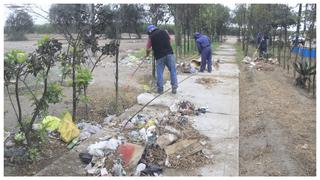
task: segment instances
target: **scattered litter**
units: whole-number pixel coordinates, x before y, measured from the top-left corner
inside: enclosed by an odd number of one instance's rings
[[[100,175],[103,176],[109,176],[109,174],[106,168],[102,168],[100,171]]]
[[[209,159],[213,159],[214,156],[212,151],[208,149],[202,149],[202,152],[205,156],[206,157]]]
[[[114,165],[112,169],[115,176],[125,176],[126,174],[125,170],[124,169],[121,164],[121,160],[119,159],[117,159],[117,161]]]
[[[104,120],[103,124],[106,125],[110,124],[114,119],[115,117],[115,115],[109,115],[111,116],[107,116]]]
[[[165,126],[165,128],[164,129],[179,136],[181,133],[180,131],[170,126]]]
[[[6,141],[5,146],[6,147],[10,148],[11,147],[15,146],[14,140],[13,142],[11,139],[10,139]]]
[[[134,175],[136,176],[140,176],[141,172],[142,171],[146,169],[146,165],[142,163],[140,163],[137,167]]]
[[[144,93],[140,94],[138,97],[137,95],[137,100],[138,104],[142,105],[146,104],[153,99],[154,99],[155,96],[149,93]]]
[[[148,113],[144,114],[138,114],[134,116],[122,132],[118,132],[116,137],[109,135],[103,138],[99,138],[100,142],[89,145],[86,152],[78,156],[82,162],[88,164],[86,170],[90,175],[99,176],[124,176],[128,175],[141,176],[161,176],[164,167],[179,168],[192,168],[213,162],[213,153],[207,145],[207,139],[196,130],[192,125],[191,116],[203,114],[209,112],[207,107],[196,107],[191,101],[181,101],[172,105],[167,113],[156,113],[156,115],[152,115]],[[149,99],[153,94],[144,93]],[[89,134],[81,133],[79,139],[83,136]],[[105,123],[112,122],[106,118]],[[124,125],[122,122],[114,125]],[[78,127],[83,130],[84,125]],[[140,101],[144,98],[140,96]]]
[[[6,131],[4,133],[4,141],[5,141],[9,138],[11,133]]]
[[[20,133],[16,133],[14,137],[14,140],[17,142],[21,142],[25,140],[26,140],[25,134],[22,132],[18,132]]]
[[[251,64],[249,63],[253,61],[252,60],[250,57],[247,56],[245,57],[244,58],[242,61],[247,64]]]
[[[47,116],[42,120],[41,125],[46,128],[46,130],[50,131],[54,131],[58,129],[61,123],[61,119],[57,118],[59,117],[51,116]]]
[[[93,157],[91,154],[87,153],[81,153],[80,152],[79,157],[83,163],[88,164],[90,163]]]
[[[210,109],[207,107],[201,107],[196,110],[196,115],[204,114],[210,111],[207,111]]]
[[[178,65],[177,68],[179,70],[183,73],[196,73],[197,71],[195,67],[190,63],[182,63]]]
[[[86,131],[82,132],[81,132],[79,136],[80,141],[82,141],[90,137],[91,135],[92,134]]]
[[[41,129],[42,127],[42,125],[40,124],[35,124],[37,123],[33,124],[32,125],[32,129],[36,131]]]
[[[76,137],[78,138],[74,138],[68,145],[67,148],[70,149],[71,149],[80,143],[79,141],[79,137]]]
[[[142,175],[149,176],[157,176],[162,173],[163,169],[162,171],[162,168],[156,165],[152,164],[148,164],[148,166],[142,171],[141,172]]]
[[[102,129],[101,125],[92,125],[91,123],[81,122],[82,123],[78,123],[77,126],[81,131],[79,137],[80,135],[80,140],[82,141],[88,138],[93,134],[95,134],[101,130]]]
[[[199,143],[203,146],[205,146],[207,143],[208,142],[204,140],[200,140]]]
[[[172,134],[164,134],[160,136],[159,136],[156,142],[157,142],[157,143],[161,148],[165,148],[164,147],[171,144],[178,139],[176,135]]]
[[[194,104],[193,104],[189,101],[182,101],[178,103],[178,112],[179,112],[183,115],[190,115],[194,114],[195,107]]]
[[[169,146],[165,147],[165,151],[168,156],[175,155],[180,155],[183,157],[185,157],[193,154],[197,152],[202,150],[203,148],[203,146],[198,142],[199,141],[195,139],[193,140],[183,140]]]
[[[66,113],[65,116],[64,116],[60,126],[59,127],[58,131],[60,134],[61,138],[64,142],[68,143],[72,140],[80,135],[80,131],[77,126],[73,123],[71,114],[70,113]]]
[[[124,144],[122,144],[118,147],[117,152],[122,160],[123,160],[125,168],[126,167],[128,167],[128,169],[133,169],[138,163],[141,158],[142,155],[144,151],[145,147],[139,145],[128,143]]]
[[[97,175],[99,173],[99,169],[96,167],[92,166],[91,162],[90,164],[87,165],[85,169],[86,169],[88,174],[91,175]]]
[[[98,139],[101,141],[103,141],[111,139],[113,137],[110,135],[105,136]]]
[[[103,141],[93,144],[90,145],[87,149],[89,153],[90,154],[99,157],[103,157],[105,155],[104,151],[107,150],[116,150],[119,144],[122,142],[116,139],[111,139],[108,141]]]
[[[178,110],[178,108],[177,103],[173,103],[175,104],[172,104],[169,108],[171,112],[177,112]]]
[[[80,132],[88,132],[92,134],[95,134],[100,131],[102,127],[100,126],[102,125],[97,124],[99,125],[93,125],[90,123],[82,122],[77,124],[78,128],[82,131]]]

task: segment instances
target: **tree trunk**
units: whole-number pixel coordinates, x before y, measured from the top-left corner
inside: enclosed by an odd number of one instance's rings
[[[296,34],[295,45],[293,45],[298,47],[298,40],[300,28],[301,17],[302,5],[303,4],[299,4],[298,20],[297,25]],[[295,59],[295,64],[296,62],[298,57],[298,53],[297,52]],[[294,69],[294,77],[296,77],[296,72]]]
[[[119,100],[118,102],[119,98],[119,86],[118,82],[119,78],[119,60],[118,62],[119,58],[118,60],[119,52],[119,48],[117,48],[116,51],[116,68],[115,77],[115,81],[116,97],[116,114],[118,114]],[[118,43],[117,41],[116,43]]]
[[[76,45],[74,45],[73,50],[72,68],[72,81],[73,97],[73,110],[72,117],[74,123],[76,119],[77,109],[77,97],[76,80],[76,49],[77,49]]]
[[[284,34],[285,38],[284,51],[284,55],[283,60],[284,58],[284,64],[283,69],[287,68],[286,67],[287,61],[286,57],[287,43],[287,27],[286,25],[284,30],[285,32],[285,36]]]
[[[279,66],[281,66],[281,51],[282,47],[281,49],[282,41],[282,26],[281,26],[279,38],[278,43],[278,50],[277,55],[278,53],[278,58]]]

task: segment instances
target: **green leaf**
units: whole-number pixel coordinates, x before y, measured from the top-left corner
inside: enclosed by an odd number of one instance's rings
[[[50,36],[48,35],[44,35],[41,39],[37,41],[37,45],[40,46],[41,46],[46,42],[50,40]]]
[[[22,63],[26,61],[27,59],[27,55],[24,53],[21,52],[17,53],[16,57],[16,61],[20,63]]]

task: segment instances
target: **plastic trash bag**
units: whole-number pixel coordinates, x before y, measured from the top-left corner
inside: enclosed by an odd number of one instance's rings
[[[70,113],[66,113],[65,116],[64,116],[60,126],[59,127],[58,131],[60,134],[61,139],[65,142],[68,143],[75,138],[79,136],[80,132],[80,131],[77,126],[73,123],[71,114]]]
[[[61,123],[61,119],[57,118],[59,117],[51,116],[47,116],[42,120],[41,124],[43,125],[41,126],[46,128],[46,130],[50,131],[54,131],[58,129]]]

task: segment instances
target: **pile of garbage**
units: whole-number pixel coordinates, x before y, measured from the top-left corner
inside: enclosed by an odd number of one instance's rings
[[[205,164],[212,163],[213,155],[207,143],[207,138],[199,133],[192,125],[192,116],[196,115],[200,115],[207,112],[207,108],[196,108],[194,104],[189,101],[182,101],[175,104],[170,107],[171,111],[164,116],[158,117],[141,113],[132,118],[130,122],[123,122],[121,126],[126,125],[122,132],[99,139],[100,141],[93,144],[89,145],[86,151],[79,154],[81,161],[86,164],[85,170],[88,175],[97,176],[161,176],[163,172],[164,168],[195,168]]]
[[[194,66],[190,63],[181,63],[177,65],[177,70],[182,73],[195,73],[200,69]]]
[[[251,58],[247,56],[241,61],[248,65],[249,68],[254,68],[259,71],[263,70],[266,71],[273,71],[274,69],[273,65],[275,64],[279,64],[278,60],[275,58],[264,59],[262,58],[255,58],[254,60]]]
[[[68,149],[71,149],[92,135],[98,133],[102,128],[102,126],[98,124],[95,125],[90,123],[85,122],[81,122],[76,125],[72,120],[72,117],[70,113],[66,113],[62,119],[54,116],[46,116],[40,123],[36,123],[32,125],[33,130],[41,132],[45,131],[48,137],[52,139],[61,140],[67,144]],[[18,132],[13,134],[6,131],[5,138],[5,148],[13,148],[17,145],[26,145],[26,138],[23,132]]]

